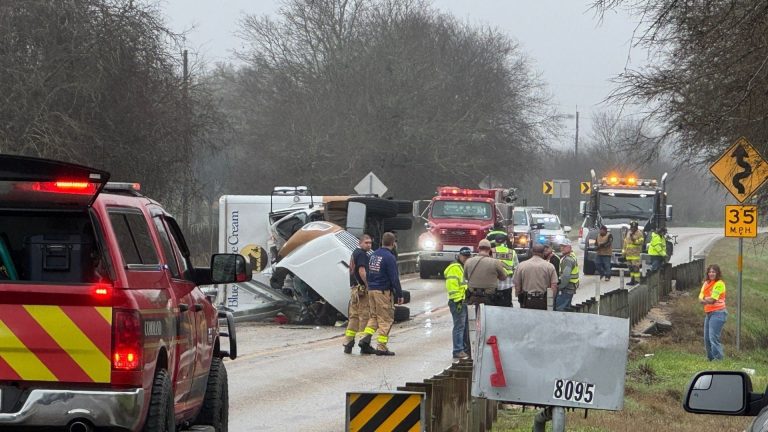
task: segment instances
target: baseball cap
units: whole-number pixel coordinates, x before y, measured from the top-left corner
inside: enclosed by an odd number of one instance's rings
[[[481,239],[478,245],[478,248],[486,248],[490,249],[491,248],[491,244],[489,240],[485,239]]]
[[[459,255],[467,256],[471,256],[472,254],[472,249],[468,247],[465,246],[465,247],[460,248],[459,252]]]

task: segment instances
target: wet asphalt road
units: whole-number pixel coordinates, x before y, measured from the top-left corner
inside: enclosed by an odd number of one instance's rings
[[[237,360],[225,362],[229,375],[230,431],[343,431],[345,423],[345,394],[351,391],[389,391],[407,382],[420,381],[440,372],[451,364],[451,318],[447,308],[442,279],[422,280],[410,275],[403,280],[403,287],[411,291],[411,321],[396,324],[391,333],[390,348],[398,354],[393,357],[361,356],[357,347],[352,355],[342,354],[343,327],[316,327],[267,323],[238,324],[238,344],[240,355]],[[679,235],[672,263],[688,261],[688,246],[693,247],[693,255],[704,254],[722,234],[722,229],[671,228],[669,233]],[[582,276],[582,284],[574,299],[574,304],[594,296],[597,276]],[[602,283],[600,289],[604,292],[619,288],[619,279],[613,277],[610,284]],[[581,251],[575,247],[581,263]]]

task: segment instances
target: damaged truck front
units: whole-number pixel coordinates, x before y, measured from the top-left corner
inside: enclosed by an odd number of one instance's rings
[[[383,232],[411,229],[411,202],[363,196],[314,196],[305,188],[279,188],[285,192],[268,196],[223,196],[220,200],[219,249],[240,253],[250,260],[254,270],[254,281],[243,284],[232,284],[222,289],[218,301],[243,319],[260,319],[282,311],[291,321],[330,324],[346,318],[349,293],[349,276],[348,263],[351,253],[358,244],[358,237],[364,233],[372,237],[376,248]],[[398,320],[408,319],[409,310],[401,306],[396,312]]]

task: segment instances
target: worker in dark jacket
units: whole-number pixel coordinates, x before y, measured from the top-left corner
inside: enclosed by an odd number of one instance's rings
[[[388,232],[382,235],[382,247],[378,249],[370,256],[368,272],[368,284],[370,308],[370,317],[364,331],[366,334],[359,344],[370,344],[373,335],[378,331],[376,355],[391,356],[396,354],[387,348],[389,332],[394,321],[394,303],[403,304],[402,290],[399,279],[399,274],[395,257],[392,251],[395,246],[395,234]]]

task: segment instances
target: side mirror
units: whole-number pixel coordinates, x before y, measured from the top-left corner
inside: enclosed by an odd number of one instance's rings
[[[689,384],[683,402],[684,409],[688,412],[700,414],[745,415],[750,415],[749,413],[752,385],[750,378],[742,371],[705,371],[697,374]]]
[[[667,220],[672,220],[673,218],[673,206],[671,205],[666,205],[666,215],[665,215]]]
[[[414,218],[419,218],[424,220],[428,219],[424,216],[427,214],[430,204],[431,206],[431,201],[427,200],[417,200],[419,201],[414,201],[412,210],[412,214]]]
[[[241,254],[214,254],[211,259],[211,267],[212,283],[217,284],[221,284],[237,282],[243,282],[251,280],[252,276],[252,271],[249,264]]]
[[[358,238],[364,234],[366,211],[366,205],[359,202],[348,202],[347,213],[346,230]]]
[[[564,232],[567,233],[569,233],[572,229],[572,227],[570,226],[565,226],[564,228]]]
[[[587,201],[580,201],[579,204],[579,211],[581,215],[582,216],[586,216],[587,212]]]

